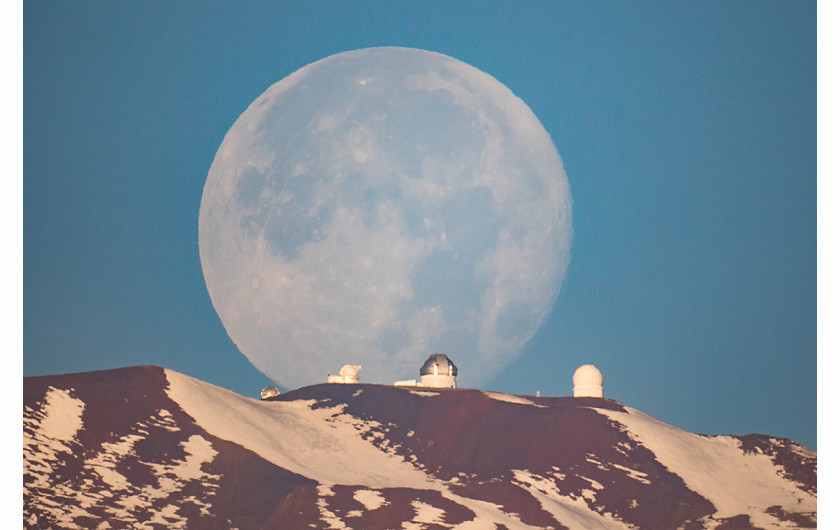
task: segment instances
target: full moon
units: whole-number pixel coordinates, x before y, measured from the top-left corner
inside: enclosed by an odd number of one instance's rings
[[[415,49],[387,47],[350,51],[333,55],[304,67],[271,86],[236,120],[219,147],[206,181],[199,213],[199,244],[202,269],[211,300],[231,340],[254,366],[286,389],[323,382],[345,364],[362,365],[361,382],[386,384],[418,377],[419,368],[430,353],[446,353],[459,368],[459,386],[476,386],[488,381],[520,353],[539,328],[556,300],[568,265],[572,235],[570,191],[562,162],[550,137],[528,106],[492,76],[446,55]]]

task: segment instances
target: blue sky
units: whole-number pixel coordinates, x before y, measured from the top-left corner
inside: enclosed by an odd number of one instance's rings
[[[23,6],[23,372],[25,377],[145,364],[161,365],[254,397],[268,382],[229,341],[204,285],[198,250],[198,214],[203,186],[215,152],[233,121],[270,85],[311,62],[342,51],[375,46],[406,46],[444,53],[489,73],[527,103],[550,134],[564,162],[572,193],[574,238],[569,269],[561,293],[545,324],[520,357],[485,389],[522,394],[571,395],[571,374],[580,364],[595,363],[605,375],[605,395],[687,430],[711,434],[769,433],[817,448],[817,5],[813,2],[74,2],[26,1]]]

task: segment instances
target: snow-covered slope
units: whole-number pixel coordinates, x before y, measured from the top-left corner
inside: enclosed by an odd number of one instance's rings
[[[774,513],[796,513],[805,510],[816,510],[814,491],[786,478],[785,468],[774,460],[774,454],[791,443],[768,438],[767,444],[774,449],[766,453],[760,448],[745,452],[742,441],[732,436],[704,436],[688,432],[655,419],[637,410],[626,407],[626,414],[607,410],[602,413],[621,424],[631,437],[654,453],[656,459],[670,471],[680,476],[689,488],[707,498],[716,508],[715,518],[730,518],[746,513],[754,525],[764,528],[780,523]],[[794,450],[804,460],[817,456],[799,447]],[[767,513],[771,506],[776,508]]]
[[[296,390],[267,401],[251,399],[175,372],[150,366],[116,370],[24,379],[24,527],[31,528],[781,528],[815,527],[816,521],[816,454],[789,441],[760,435],[711,437],[688,433],[609,399],[525,397],[469,390],[410,389],[376,385],[317,385]]]

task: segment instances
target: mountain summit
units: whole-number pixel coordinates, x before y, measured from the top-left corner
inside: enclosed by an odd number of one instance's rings
[[[816,526],[816,453],[791,441],[762,435],[708,436],[686,432],[612,400],[598,397],[528,397],[465,389],[438,389],[361,384],[324,384],[306,387],[260,401],[163,368],[144,366],[96,372],[25,378],[23,422],[24,524],[25,528],[367,528],[582,528],[804,528]]]

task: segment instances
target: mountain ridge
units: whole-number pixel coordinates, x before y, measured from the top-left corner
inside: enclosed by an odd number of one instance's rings
[[[519,396],[469,389],[407,388],[367,384],[321,384],[296,389],[267,400],[255,400],[161,367],[142,366],[93,372],[24,378],[24,527],[33,528],[203,527],[208,528],[779,528],[816,527],[816,453],[789,440],[762,435],[710,436],[688,433],[611,399]]]

